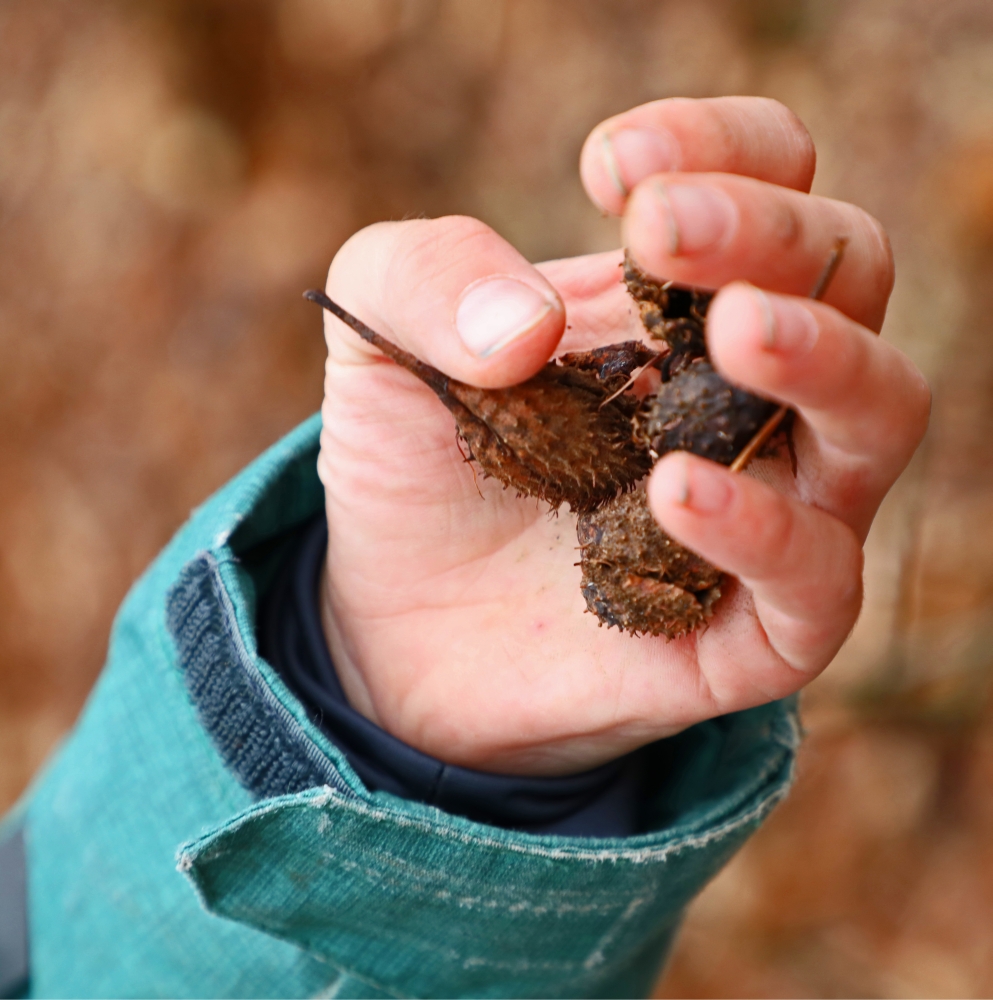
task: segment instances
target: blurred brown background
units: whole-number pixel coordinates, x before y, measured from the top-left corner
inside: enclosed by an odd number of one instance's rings
[[[100,668],[113,612],[128,586],[197,502],[320,404],[323,350],[318,313],[299,292],[320,282],[336,247],[355,229],[379,219],[464,212],[483,218],[535,260],[614,247],[618,229],[585,202],[575,171],[582,138],[603,117],[654,97],[752,93],[780,98],[804,118],[820,149],[815,191],[862,204],[890,229],[899,275],[884,335],[909,352],[937,389],[932,429],[924,449],[889,499],[868,543],[867,602],[860,624],[837,661],[806,695],[807,738],[794,796],[693,907],[660,996],[984,996],[993,992],[993,486],[993,5],[986,0],[279,0],[147,0],[139,2],[4,0],[0,8],[0,791],[0,809],[10,804],[72,721]]]

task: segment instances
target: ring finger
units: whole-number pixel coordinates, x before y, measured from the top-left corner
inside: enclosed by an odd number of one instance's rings
[[[730,380],[796,408],[804,421],[800,444],[804,455],[797,484],[800,496],[839,517],[863,538],[879,503],[916,448],[926,429],[931,396],[926,382],[909,358],[890,344],[823,303],[764,292],[739,282],[724,288],[715,299],[708,315],[708,345],[715,364]]]

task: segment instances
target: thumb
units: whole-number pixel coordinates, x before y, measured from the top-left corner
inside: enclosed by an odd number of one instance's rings
[[[537,372],[552,354],[564,330],[565,310],[558,293],[524,257],[486,225],[472,218],[457,217],[376,224],[360,231],[343,245],[332,263],[327,282],[328,295],[388,339],[449,376],[482,387],[502,387],[520,382]],[[325,314],[325,327],[331,361],[347,364],[367,364],[376,360],[376,352],[330,314]]]

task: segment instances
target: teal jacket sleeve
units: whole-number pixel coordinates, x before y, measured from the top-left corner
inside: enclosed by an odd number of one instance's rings
[[[789,788],[798,736],[794,702],[787,700],[703,723],[653,747],[648,829],[634,838],[600,839],[539,836],[482,825],[382,792],[369,792],[256,651],[254,619],[256,595],[270,576],[293,529],[323,506],[315,465],[320,424],[315,416],[267,452],[199,509],[130,592],[115,621],[106,667],[75,729],[4,825],[22,829],[26,854],[31,976],[29,996],[94,996],[633,996],[650,991],[689,901],[734,853]]]

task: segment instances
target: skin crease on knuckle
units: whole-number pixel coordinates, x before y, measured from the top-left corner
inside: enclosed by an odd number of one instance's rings
[[[748,571],[739,574],[754,584],[773,581],[783,574],[784,565],[795,562],[796,542],[798,527],[796,513],[792,504],[784,497],[769,488],[754,489],[751,483],[744,483],[725,530],[729,541],[738,550],[735,554],[736,563],[748,565]]]
[[[379,224],[367,228],[353,238],[332,264],[329,288],[342,290],[345,302],[361,295],[361,305],[353,305],[353,311],[394,343],[456,379],[489,388],[517,383],[536,372],[545,362],[561,336],[565,314],[555,289],[509,244],[483,222],[466,216],[449,216],[438,219]],[[528,334],[491,357],[476,357],[455,334],[457,309],[463,293],[475,282],[502,275],[536,291],[553,306]],[[328,321],[333,354],[353,363],[381,359],[379,352],[368,347],[337,321]]]
[[[397,337],[396,322],[404,315],[412,289],[428,289],[445,284],[444,276],[476,256],[491,257],[492,243],[499,239],[484,223],[463,215],[434,220],[411,220],[400,223],[389,222],[372,224],[356,233],[341,247],[331,264],[328,283],[332,296],[336,293],[346,301],[357,295],[362,305],[355,304],[355,309],[362,309],[371,325],[378,324],[385,335]],[[481,253],[473,246],[482,240]],[[366,353],[379,354],[364,347]],[[369,275],[378,276],[370,282]]]
[[[430,290],[448,285],[447,276],[464,268],[465,261],[480,258],[484,260],[492,255],[495,234],[482,223],[463,217],[454,217],[425,224],[418,221],[414,230],[402,234],[392,249],[384,271],[383,284],[384,311],[392,317],[403,316],[412,295],[430,294]]]
[[[776,246],[776,253],[789,253],[798,247],[803,247],[805,240],[805,228],[803,216],[793,198],[785,193],[776,197],[770,213],[772,237]]]
[[[713,106],[714,118],[723,128],[729,153],[729,161],[739,169],[729,168],[729,172],[752,174],[754,167],[768,161],[770,148],[780,150],[778,172],[785,175],[781,183],[804,192],[808,191],[813,180],[816,164],[816,150],[810,133],[796,114],[783,104],[772,99],[752,99],[761,101],[763,114],[768,123],[762,130],[756,129],[752,123],[754,113],[751,108],[732,103]]]
[[[442,219],[426,221],[418,220],[409,235],[405,233],[398,239],[387,266],[384,285],[390,290],[390,305],[402,304],[413,289],[448,284],[444,279],[449,273],[463,271],[466,261],[487,259],[502,251],[500,257],[507,257],[497,266],[502,270],[512,258],[516,260],[516,253],[503,243],[493,230],[480,221],[464,216],[450,216]]]
[[[786,119],[783,128],[786,138],[786,143],[796,164],[797,183],[793,187],[804,192],[809,191],[816,171],[816,148],[809,132],[799,117],[786,106],[776,102],[778,108]]]
[[[844,232],[850,239],[847,257],[864,262],[858,273],[858,284],[851,284],[851,292],[843,300],[842,295],[846,290],[844,263],[840,271],[840,280],[833,283],[834,291],[830,290],[824,300],[833,303],[842,302],[841,308],[843,312],[873,332],[878,334],[882,326],[895,279],[895,266],[891,243],[881,223],[863,209],[844,203],[836,203],[842,213],[839,218],[848,226]]]

